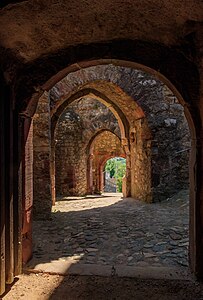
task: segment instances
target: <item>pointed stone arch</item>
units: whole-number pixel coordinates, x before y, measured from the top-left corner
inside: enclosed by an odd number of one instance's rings
[[[126,155],[124,147],[122,145],[120,137],[119,137],[113,132],[107,129],[102,129],[98,131],[95,134],[90,140],[86,148],[86,151],[88,155],[87,172],[87,179],[88,193],[92,194],[94,190],[98,192],[102,191],[102,184],[103,180],[102,173],[104,164],[102,163],[112,157],[119,156],[127,157],[127,163],[128,167],[126,172],[127,174],[127,183],[128,183],[127,187],[128,195],[130,195],[130,191],[131,187],[130,186],[131,182],[130,165],[130,156]],[[117,140],[120,141],[120,151],[112,152],[108,150],[107,152],[103,153],[100,159],[97,163],[96,168],[96,180],[93,179],[93,175],[92,177],[93,171],[93,160],[95,160],[94,147],[95,143],[97,139],[101,134],[107,132],[108,132],[116,136]],[[97,183],[93,189],[93,184],[94,180]]]
[[[57,121],[62,112],[68,104],[76,99],[86,96],[93,97],[97,99],[107,106],[114,114],[118,121],[121,133],[121,142],[127,156],[127,169],[129,169],[130,176],[128,176],[128,180],[132,183],[127,196],[131,195],[136,198],[141,199],[148,202],[152,202],[151,183],[151,161],[150,148],[151,144],[150,142],[151,136],[149,128],[147,130],[147,123],[144,112],[138,104],[118,86],[111,82],[96,79],[98,80],[76,87],[75,83],[73,90],[68,85],[68,91],[63,87],[63,95],[57,92],[57,100],[54,105],[51,99],[52,131],[52,141],[54,138],[54,132]],[[79,77],[75,75],[80,84],[81,81]],[[76,88],[77,92],[73,93]],[[70,98],[67,97],[71,94]]]

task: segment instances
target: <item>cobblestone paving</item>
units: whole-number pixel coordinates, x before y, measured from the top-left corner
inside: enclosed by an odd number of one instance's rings
[[[160,203],[146,204],[131,198],[125,199],[121,199],[121,194],[105,194],[101,196],[88,196],[84,198],[67,198],[62,201],[58,201],[53,209],[51,220],[34,222],[34,260],[36,264],[46,262],[53,260],[72,260],[76,263],[88,264],[111,265],[116,265],[120,264],[130,266],[172,266],[188,267],[188,225],[189,221],[188,212],[188,191],[181,191],[176,195]]]

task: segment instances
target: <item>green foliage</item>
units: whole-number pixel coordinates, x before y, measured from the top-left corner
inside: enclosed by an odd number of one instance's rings
[[[109,172],[111,178],[113,177],[116,179],[117,189],[118,192],[122,192],[122,179],[125,174],[126,170],[126,160],[123,158],[116,157],[108,160],[105,167],[105,171]]]
[[[118,161],[117,164],[118,164],[116,173],[115,174],[116,181],[117,185],[117,188],[118,192],[122,192],[122,179],[125,174],[126,170],[126,164],[122,163],[124,162]]]
[[[109,172],[110,174],[110,178],[113,178],[115,173],[116,163],[115,159],[113,158],[114,159],[109,159],[106,164],[105,167],[105,171]]]

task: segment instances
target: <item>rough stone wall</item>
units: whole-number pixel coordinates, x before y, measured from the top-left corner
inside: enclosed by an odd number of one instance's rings
[[[50,162],[51,137],[50,132],[50,109],[49,104],[47,100],[48,96],[46,92],[45,92],[39,101],[37,109],[33,119],[33,152],[34,158],[33,165],[34,181],[33,190],[34,196],[33,209],[34,217],[40,218],[48,215],[52,205],[51,190]]]
[[[82,138],[83,126],[82,121],[79,116],[73,110],[69,109],[69,111],[64,113],[60,119],[58,126],[56,130],[55,140],[56,142],[55,155],[56,173],[55,171],[56,183],[56,195],[72,195],[85,194],[86,190],[86,185],[84,179],[79,185],[80,179],[86,178],[86,167],[85,160],[82,159],[84,155],[82,152]]]
[[[96,156],[100,157],[97,161],[104,161],[106,156],[110,157],[114,157],[122,155],[124,155],[124,152],[122,148],[121,149],[121,144],[120,140],[116,135],[111,132],[106,130],[98,134],[95,138],[93,142],[93,147],[92,154]]]
[[[130,139],[130,146],[131,152],[130,156],[131,162],[131,192],[133,196],[136,195],[136,198],[149,203],[153,201],[151,173],[151,132],[146,119],[140,119],[135,122],[135,128],[134,132],[131,132]]]
[[[87,149],[92,138],[99,132],[106,129],[116,133],[119,137],[120,133],[117,120],[108,108],[98,101],[90,98],[85,98],[74,102],[67,108],[60,118],[56,128],[55,137],[55,153],[56,175],[56,195],[83,195],[87,193],[87,163],[89,154]]]
[[[178,102],[171,91],[166,86],[162,86],[163,95],[157,104],[148,101],[148,104],[154,112],[148,114],[148,123],[152,133],[152,177],[153,197],[154,201],[162,200],[182,189],[187,189],[189,186],[189,158],[191,145],[189,129],[184,113],[183,107]]]

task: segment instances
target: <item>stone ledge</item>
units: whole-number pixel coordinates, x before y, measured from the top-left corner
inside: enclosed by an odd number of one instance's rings
[[[75,263],[70,260],[68,261],[53,261],[50,263],[39,264],[33,267],[29,266],[24,268],[24,272],[39,273],[45,273],[63,275],[78,275],[87,276],[91,275],[95,276],[114,277],[125,277],[147,279],[155,279],[178,280],[186,280],[190,281],[194,279],[192,275],[189,271],[184,269],[172,267],[145,267],[147,268],[140,267],[121,265],[106,265],[106,266],[95,264],[85,264]]]

